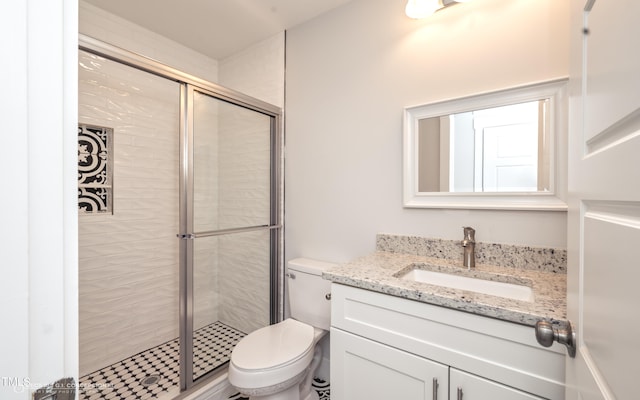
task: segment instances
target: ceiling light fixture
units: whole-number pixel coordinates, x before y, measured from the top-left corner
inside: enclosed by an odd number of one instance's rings
[[[471,0],[408,0],[405,8],[405,12],[408,17],[415,19],[421,19],[429,16],[434,13],[438,10],[458,3],[467,2]]]

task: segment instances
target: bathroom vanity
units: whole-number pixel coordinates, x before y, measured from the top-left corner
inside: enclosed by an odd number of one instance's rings
[[[399,252],[379,251],[328,271],[322,275],[332,281],[331,362],[332,400],[373,399],[458,399],[470,400],[503,399],[564,399],[564,371],[566,348],[557,344],[545,349],[536,342],[534,326],[538,320],[546,320],[558,325],[565,319],[566,276],[554,262],[538,260],[545,268],[518,268],[483,264],[485,254],[480,254],[476,270],[467,270],[452,264],[452,260]],[[475,287],[460,289],[451,287],[450,281],[439,285],[421,281],[415,270],[424,270],[486,281],[491,280],[528,288],[532,296],[517,299],[507,292],[495,295],[477,292]]]

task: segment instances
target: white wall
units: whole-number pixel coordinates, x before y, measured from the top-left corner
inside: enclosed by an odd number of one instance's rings
[[[374,250],[376,232],[413,234],[450,239],[462,239],[462,226],[474,226],[479,241],[559,247],[566,247],[566,215],[559,212],[536,212],[403,209],[401,196],[402,164],[402,111],[404,107],[560,77],[568,75],[568,2],[549,0],[483,0],[454,6],[423,20],[411,20],[404,15],[405,0],[357,0],[287,32],[286,103],[286,259],[302,256],[337,262],[346,261]]]

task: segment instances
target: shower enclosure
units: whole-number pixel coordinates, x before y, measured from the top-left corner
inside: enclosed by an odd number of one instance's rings
[[[281,141],[279,108],[172,69],[145,58],[87,37],[81,37],[79,56],[79,160],[80,336],[81,398],[103,398],[113,391],[118,399],[142,395],[154,397],[171,396],[217,374],[225,366],[233,346],[244,335],[278,320],[282,316],[281,229]]]

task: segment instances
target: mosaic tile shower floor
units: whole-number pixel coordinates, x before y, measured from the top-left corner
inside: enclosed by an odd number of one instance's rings
[[[179,344],[178,339],[172,340],[80,378],[79,400],[128,400],[169,399],[179,393]],[[198,329],[194,334],[194,377],[198,377],[210,370],[225,363],[228,359],[234,346],[245,334],[219,322]],[[313,388],[318,392],[320,400],[330,400],[330,388],[329,383],[316,378],[313,383]],[[231,400],[245,400],[249,399],[237,393],[227,398]]]
[[[124,400],[137,400],[158,398],[171,392],[178,391],[179,383],[179,339],[172,340],[80,378],[80,400],[101,400],[105,399]],[[245,334],[219,322],[215,322],[194,332],[194,378],[201,376],[205,373],[225,363],[228,359],[234,346]]]

